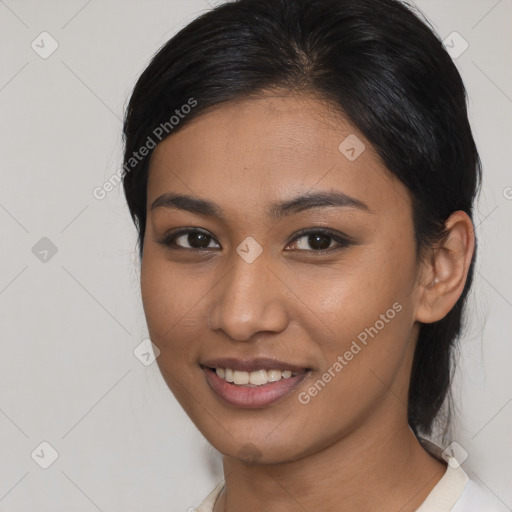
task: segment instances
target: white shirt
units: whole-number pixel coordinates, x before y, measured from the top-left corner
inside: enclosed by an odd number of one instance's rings
[[[429,494],[423,503],[415,512],[512,512],[496,495],[467,476],[463,469],[454,460],[453,465],[449,461],[445,474]],[[213,512],[214,505],[224,487],[224,479],[210,493],[195,510],[199,512]]]

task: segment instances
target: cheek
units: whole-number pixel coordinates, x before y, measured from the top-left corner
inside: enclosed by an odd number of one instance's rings
[[[414,253],[407,244],[401,242],[389,243],[384,242],[357,248],[337,265],[326,268],[312,268],[306,272],[291,273],[288,278],[294,281],[292,288],[299,299],[296,306],[303,308],[304,312],[294,311],[305,320],[304,311],[309,310],[307,317],[311,318],[310,329],[311,340],[323,337],[322,346],[325,352],[334,352],[341,350],[367,328],[372,327],[377,321],[380,328],[385,320],[386,331],[390,331],[391,324],[397,324],[398,316],[392,306],[398,302],[405,311],[414,299],[411,289],[415,281],[416,271]],[[385,315],[384,320],[380,320],[380,315]],[[393,317],[390,321],[388,316]]]
[[[174,295],[176,288],[175,286],[170,287],[166,269],[160,264],[158,260],[152,257],[150,250],[144,253],[141,271],[141,292],[144,310],[148,327],[150,332],[155,338],[160,336],[165,328],[169,328],[172,324],[175,313],[173,306],[176,302]]]
[[[336,416],[337,404],[351,414],[361,414],[383,398],[383,393],[391,386],[407,360],[413,322],[414,297],[411,291],[416,275],[416,266],[413,243],[409,240],[392,240],[390,236],[388,240],[362,248],[346,259],[342,265],[324,275],[322,271],[303,273],[296,280],[296,293],[307,303],[311,320],[308,324],[309,337],[315,341],[322,353],[323,366],[318,377],[329,381],[324,388],[321,383],[306,390],[308,396],[303,397],[305,401],[311,398],[312,409],[317,409],[318,413]]]
[[[194,401],[190,394],[196,383],[199,370],[196,363],[197,355],[197,335],[193,336],[194,329],[189,328],[195,311],[194,306],[199,302],[198,292],[185,272],[158,255],[148,247],[144,254],[141,271],[141,291],[144,311],[150,339],[158,348],[160,352],[156,361],[163,377],[173,394],[185,411],[189,412]]]
[[[159,362],[163,362],[170,371],[182,373],[189,365],[196,366],[198,357],[203,345],[208,339],[206,302],[218,279],[213,271],[206,266],[201,269],[192,268],[169,261],[159,250],[148,246],[144,253],[141,271],[141,292],[145,316],[151,340],[160,350]]]
[[[182,321],[193,308],[194,302],[194,289],[184,272],[174,265],[155,255],[150,247],[144,253],[141,271],[141,293],[146,320],[152,341],[158,345],[162,351],[173,337],[173,331],[182,329]]]

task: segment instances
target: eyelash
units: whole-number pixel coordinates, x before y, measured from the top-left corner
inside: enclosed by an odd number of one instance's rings
[[[310,249],[312,250],[294,249],[288,252],[301,252],[312,253],[319,256],[339,250],[348,246],[352,243],[349,238],[331,230],[323,228],[307,228],[296,233],[294,238],[286,244],[288,245],[307,235],[318,234],[327,236],[339,244],[338,247],[332,247],[321,250]],[[213,236],[210,235],[205,231],[195,228],[187,228],[174,232],[168,233],[163,239],[157,242],[172,250],[181,250],[199,252],[209,251],[215,248],[190,248],[179,246],[174,243],[176,239],[183,235],[186,235],[194,233],[201,233],[215,240]]]

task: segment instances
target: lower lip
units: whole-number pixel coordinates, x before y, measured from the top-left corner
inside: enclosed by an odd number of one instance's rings
[[[247,409],[263,407],[269,405],[290,394],[306,377],[309,372],[304,372],[292,377],[256,387],[252,387],[232,384],[219,377],[216,372],[207,368],[203,368],[207,382],[211,389],[222,399],[228,404]]]

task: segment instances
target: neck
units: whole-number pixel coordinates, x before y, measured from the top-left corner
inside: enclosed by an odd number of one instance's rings
[[[424,450],[403,417],[389,415],[389,409],[383,417],[378,417],[362,426],[321,450],[297,460],[276,464],[261,464],[250,466],[233,457],[223,457],[223,465],[226,485],[215,505],[214,512],[233,512],[237,511],[254,512],[267,509],[276,512],[314,510],[325,512],[368,512],[378,510],[382,512],[413,512],[418,508],[444,474],[446,466],[435,459]],[[403,409],[403,405],[395,401],[395,406]],[[387,418],[387,424],[381,422]]]

